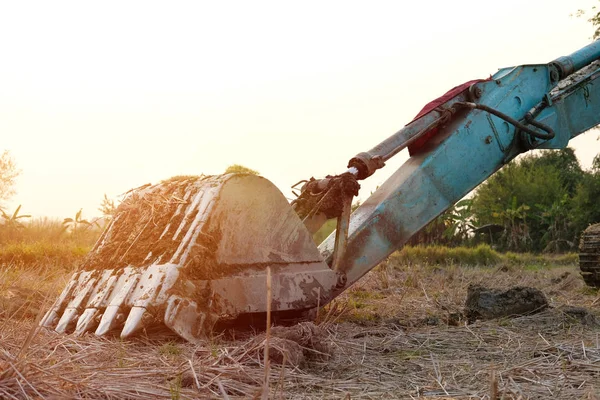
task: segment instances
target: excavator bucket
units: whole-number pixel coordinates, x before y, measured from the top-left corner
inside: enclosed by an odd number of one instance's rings
[[[118,208],[116,214],[80,267],[73,275],[62,293],[42,320],[41,325],[58,331],[80,335],[89,331],[101,336],[113,331],[125,338],[154,325],[163,324],[184,338],[192,342],[206,335],[216,324],[248,326],[254,322],[263,323],[267,306],[267,266],[271,272],[272,317],[298,319],[313,309],[335,289],[338,277],[324,262],[308,231],[280,191],[270,182],[262,177],[244,174],[229,174],[218,176],[194,177],[177,177],[152,186],[148,185],[131,191]]]

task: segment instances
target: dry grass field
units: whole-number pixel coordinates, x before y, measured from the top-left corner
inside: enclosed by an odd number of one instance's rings
[[[456,262],[446,255],[446,263],[438,260],[416,261],[406,251],[395,254],[332,304],[320,310],[315,323],[303,323],[293,327],[272,329],[269,338],[263,333],[229,335],[213,334],[200,345],[188,343],[165,331],[147,332],[135,339],[99,338],[91,335],[75,338],[36,328],[36,320],[68,279],[71,272],[46,264],[25,268],[5,263],[0,272],[0,398],[94,399],[98,398],[133,399],[254,398],[332,399],[409,398],[437,399],[600,399],[600,293],[586,287],[579,276],[574,256],[541,262],[535,258],[516,264],[509,256],[476,266]],[[471,283],[497,288],[528,286],[542,289],[551,307],[537,314],[468,323],[462,315],[467,289]],[[265,345],[269,347],[269,369],[264,368]]]

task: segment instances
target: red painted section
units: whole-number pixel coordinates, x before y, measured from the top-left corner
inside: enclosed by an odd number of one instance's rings
[[[491,78],[486,79],[477,79],[466,82],[453,88],[438,98],[428,103],[411,122],[418,119],[466,90],[473,84],[486,81]],[[411,156],[416,153],[424,146],[427,141],[437,134],[438,128],[433,128],[433,129],[418,139],[412,144],[408,146],[409,153]]]

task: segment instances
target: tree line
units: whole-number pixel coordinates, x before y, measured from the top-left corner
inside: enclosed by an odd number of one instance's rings
[[[546,150],[528,154],[508,164],[476,189],[470,197],[459,202],[431,223],[412,239],[411,244],[430,244],[465,245],[485,242],[502,251],[535,252],[562,252],[576,250],[581,232],[590,224],[600,222],[600,155],[595,157],[591,169],[583,170],[572,148],[559,150]]]
[[[588,170],[582,168],[573,150],[567,148],[560,150],[544,150],[524,155],[505,166],[476,189],[471,195],[457,203],[437,218],[412,238],[409,244],[437,244],[449,246],[465,246],[486,243],[501,251],[534,252],[564,252],[576,250],[580,233],[592,223],[600,223],[600,154],[595,157],[592,167]],[[9,198],[14,192],[14,181],[19,172],[9,153],[5,152],[0,158],[0,200]],[[17,239],[23,228],[22,220],[31,216],[20,214],[20,205],[15,212],[8,212],[0,207],[0,237]],[[82,219],[81,209],[74,218],[66,218],[61,224],[45,220],[42,226],[57,225],[54,230],[65,232],[87,233],[94,223]],[[105,217],[110,217],[116,209],[115,202],[105,197],[99,209]],[[231,165],[224,173],[258,173],[240,165]],[[328,232],[319,232],[315,238],[317,242],[325,238],[336,226],[332,220],[324,228]]]

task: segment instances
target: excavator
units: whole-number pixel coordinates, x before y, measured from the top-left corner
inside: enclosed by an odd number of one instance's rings
[[[299,195],[291,204],[270,180],[251,174],[227,174],[215,176],[179,176],[154,185],[143,186],[128,192],[100,238],[39,324],[61,333],[79,335],[94,331],[96,335],[119,334],[123,339],[157,326],[166,326],[187,341],[199,342],[215,329],[254,327],[269,322],[285,324],[312,318],[316,310],[336,298],[429,223],[507,163],[531,149],[564,149],[570,140],[600,123],[600,41],[596,41],[567,56],[560,57],[549,63],[503,68],[488,78],[465,82],[428,104],[414,120],[376,146],[350,159],[345,173],[299,182]],[[580,268],[588,285],[600,286],[600,225],[594,225],[582,235]],[[352,213],[352,200],[359,193],[360,181],[368,178],[406,147],[411,157]],[[337,230],[317,246],[311,237],[327,219],[337,218]]]

